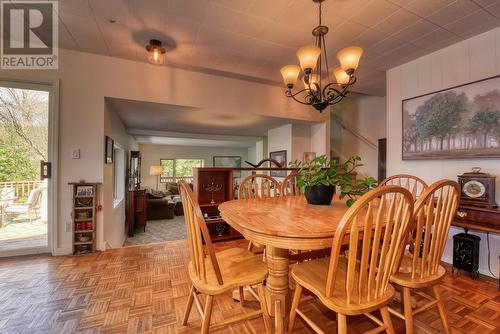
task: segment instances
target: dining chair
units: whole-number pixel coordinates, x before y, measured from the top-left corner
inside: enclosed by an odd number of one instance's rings
[[[395,185],[403,187],[409,190],[415,200],[420,196],[423,191],[429,187],[426,182],[416,176],[408,174],[397,174],[387,178],[380,182],[379,186],[391,185]]]
[[[292,332],[297,314],[317,333],[324,333],[315,323],[298,308],[303,289],[307,289],[313,294],[327,307],[337,313],[338,334],[347,334],[347,316],[364,315],[380,326],[369,332],[375,333],[384,330],[388,333],[395,333],[387,306],[396,291],[388,281],[403,252],[408,232],[413,226],[413,198],[408,190],[398,186],[387,186],[374,189],[359,198],[353,206],[349,208],[340,221],[334,236],[330,257],[302,262],[292,266],[291,275],[297,284],[292,303],[288,326],[288,333]],[[382,320],[370,314],[378,309],[381,313]],[[347,246],[349,256],[344,256],[342,245]]]
[[[281,188],[279,182],[271,176],[263,174],[252,174],[242,179],[240,186],[238,190],[238,199],[261,198],[266,198],[278,196]]]
[[[209,328],[225,326],[230,324],[262,315],[267,333],[270,333],[271,327],[270,319],[267,311],[263,284],[267,275],[267,266],[261,261],[261,257],[243,248],[232,248],[216,253],[212,244],[207,226],[199,206],[190,187],[186,181],[180,181],[180,190],[184,212],[187,231],[190,260],[188,267],[189,276],[192,284],[182,324],[186,325],[194,302],[202,320],[201,333],[205,334],[209,332]],[[214,296],[230,291],[237,288],[241,290],[246,286],[248,290],[260,303],[262,309],[225,319],[218,323],[210,324]],[[200,293],[206,296],[204,308],[199,297]],[[243,302],[243,294],[240,294],[240,301]],[[257,286],[258,292],[252,287]]]
[[[280,192],[282,196],[293,196],[300,195],[303,193],[301,188],[299,187],[298,182],[299,175],[295,172],[292,172],[284,179],[282,183]]]
[[[272,177],[268,175],[262,174],[252,174],[242,179],[238,192],[238,199],[257,199],[268,198],[272,197],[279,196],[281,187],[278,181]],[[249,241],[248,248],[251,252],[254,246],[258,247],[262,247],[264,246],[255,244],[251,241]]]
[[[446,270],[440,265],[451,223],[455,216],[458,204],[460,191],[458,183],[450,180],[442,180],[434,183],[422,194],[415,204],[414,215],[416,223],[413,233],[415,245],[405,252],[399,271],[391,276],[391,281],[403,289],[403,314],[391,308],[390,312],[405,320],[406,333],[413,333],[413,316],[427,310],[433,306],[437,306],[445,332],[450,334],[450,330],[438,285],[445,275]],[[411,289],[416,290],[419,295],[430,301],[430,302],[413,310],[411,302]],[[432,287],[434,298],[416,289]]]

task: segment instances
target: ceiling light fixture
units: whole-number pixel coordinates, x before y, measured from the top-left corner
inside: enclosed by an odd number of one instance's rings
[[[166,51],[162,46],[162,42],[156,39],[151,39],[148,45],[146,45],[146,49],[148,52],[148,61],[153,64],[158,65],[162,65],[164,61],[164,55]]]
[[[281,73],[285,84],[287,88],[285,95],[302,104],[311,105],[321,113],[328,106],[339,102],[349,93],[348,88],[356,82],[355,71],[358,67],[361,56],[363,52],[362,48],[355,46],[346,47],[337,53],[337,57],[341,65],[336,68],[330,73],[328,65],[325,37],[329,30],[327,26],[322,25],[322,2],[326,0],[314,0],[312,1],[319,4],[319,25],[312,30],[312,34],[315,39],[315,44],[302,47],[297,52],[300,66],[296,65],[288,65],[281,68]],[[303,75],[304,89],[297,92],[292,92],[293,87],[297,82],[302,69]],[[303,94],[303,101],[295,97],[300,94]],[[335,81],[330,81],[330,75],[335,76]]]

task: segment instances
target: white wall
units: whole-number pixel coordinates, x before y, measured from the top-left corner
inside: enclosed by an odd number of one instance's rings
[[[204,167],[211,167],[213,164],[213,156],[241,156],[242,160],[242,166],[245,166],[244,162],[247,158],[248,148],[242,148],[210,147],[183,146],[161,145],[139,143],[139,149],[141,152],[141,162],[142,166],[141,171],[141,186],[147,186],[152,188],[156,188],[157,177],[149,175],[149,168],[153,165],[159,165],[161,159],[177,158],[182,159],[204,159]],[[165,189],[165,184],[160,184],[160,190]]]
[[[303,124],[292,124],[292,143],[291,150],[292,150],[291,154],[288,158],[289,161],[299,160],[303,160],[303,156],[304,152],[311,152],[311,126]]]
[[[272,129],[268,130],[267,143],[267,149],[268,153],[276,151],[286,150],[287,164],[291,161],[292,153],[292,124],[288,124]]]
[[[385,97],[372,96],[359,94],[351,94],[346,98],[332,108],[331,129],[331,148],[334,154],[344,160],[350,156],[357,155],[361,157],[363,165],[357,170],[361,174],[377,178],[378,172],[378,152],[377,148],[370,145],[342,127],[341,123],[349,129],[363,136],[375,145],[378,145],[378,139],[386,137],[386,108]]]
[[[119,204],[114,205],[113,193],[114,181],[114,171],[113,164],[103,164],[103,184],[101,188],[101,200],[103,207],[108,208],[102,212],[103,224],[99,224],[98,243],[102,246],[99,248],[104,248],[106,243],[113,248],[121,247],[126,239],[125,221],[126,203],[125,198]],[[126,133],[126,129],[122,122],[116,113],[106,104],[104,116],[104,134],[112,138],[117,145],[124,149],[126,165],[127,166],[129,159],[129,154],[130,150],[138,150],[138,145],[134,138]]]
[[[59,55],[59,70],[0,70],[0,79],[49,83],[60,82],[59,103],[59,131],[58,208],[58,235],[55,241],[55,254],[69,254],[71,250],[71,232],[65,232],[65,223],[70,221],[71,205],[71,194],[68,182],[84,179],[88,181],[104,182],[103,158],[104,154],[104,113],[105,97],[111,97],[213,109],[234,113],[238,112],[312,121],[323,121],[324,117],[308,108],[291,101],[284,95],[282,87],[273,86],[161,66],[156,66],[141,62],[103,56],[61,49]],[[71,151],[79,147],[82,159],[71,159]],[[103,206],[104,212],[100,214],[98,224],[108,224],[101,219],[105,211],[113,209],[108,206]],[[223,89],[225,99],[216,98]],[[104,239],[101,234],[98,238]]]
[[[256,157],[257,149],[257,143],[256,145],[247,149],[247,159],[245,159],[251,163],[255,164],[257,161]]]
[[[410,173],[418,176],[430,183],[445,178],[456,180],[458,175],[470,170],[475,166],[481,167],[483,171],[497,176],[496,185],[496,201],[500,204],[500,159],[437,160],[413,161],[405,161],[401,159],[402,130],[401,101],[404,99],[490,77],[500,75],[500,27],[448,47],[408,63],[387,71],[387,169],[388,175],[399,173]],[[499,272],[498,259],[500,252],[500,235],[490,235],[491,263],[493,273],[498,276]],[[481,237],[480,260],[480,272],[488,275],[486,234],[471,232]],[[452,227],[443,260],[447,262],[452,262],[452,241],[451,236],[464,230]]]

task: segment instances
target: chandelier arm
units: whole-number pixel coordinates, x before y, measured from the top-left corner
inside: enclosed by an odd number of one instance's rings
[[[302,93],[302,92],[306,92],[309,90],[307,89],[303,89],[299,91],[295,93],[294,92],[293,94],[291,90],[287,90],[286,92],[286,96],[290,97],[294,97]],[[308,96],[310,94],[309,92]]]
[[[304,99],[308,99],[307,98],[314,100],[310,102],[303,102],[295,97],[303,92],[307,92],[309,90],[305,89],[303,89],[299,91],[295,93],[292,93],[290,90],[286,91],[286,96],[293,99],[295,101],[304,105],[312,105],[314,101],[315,97],[309,92],[305,97]]]
[[[328,91],[331,90],[335,91],[338,94],[342,93],[341,92],[335,88],[334,89],[334,85],[342,86],[335,82],[332,83],[330,83],[323,88],[323,95],[325,96],[329,96],[329,95]]]
[[[345,88],[340,92],[341,91],[337,91],[337,95],[333,94],[328,100],[330,105],[331,105],[335,104],[339,102],[345,97],[346,97],[349,92],[347,89],[347,87],[343,87]],[[332,89],[336,91],[336,90],[332,88]]]
[[[301,104],[305,105],[309,105],[309,106],[313,104],[310,102],[305,102],[301,101],[296,98],[294,97],[296,96],[287,96],[290,97],[295,101]]]

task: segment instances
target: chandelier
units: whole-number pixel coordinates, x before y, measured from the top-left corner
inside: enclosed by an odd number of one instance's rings
[[[315,39],[315,45],[307,45],[299,49],[296,54],[299,60],[300,66],[296,65],[287,65],[280,69],[285,84],[287,88],[286,92],[286,96],[302,104],[311,105],[321,113],[328,106],[339,102],[349,93],[348,88],[356,82],[356,78],[354,73],[358,66],[360,58],[363,52],[362,48],[355,46],[346,47],[336,54],[341,66],[334,68],[331,74],[328,65],[325,37],[329,30],[327,26],[322,25],[322,9],[321,5],[324,0],[314,0],[312,1],[319,4],[319,25],[312,30],[312,34]],[[297,82],[302,69],[303,73],[303,80],[304,88],[296,92],[291,91]],[[331,75],[336,78],[334,82],[329,79]]]

